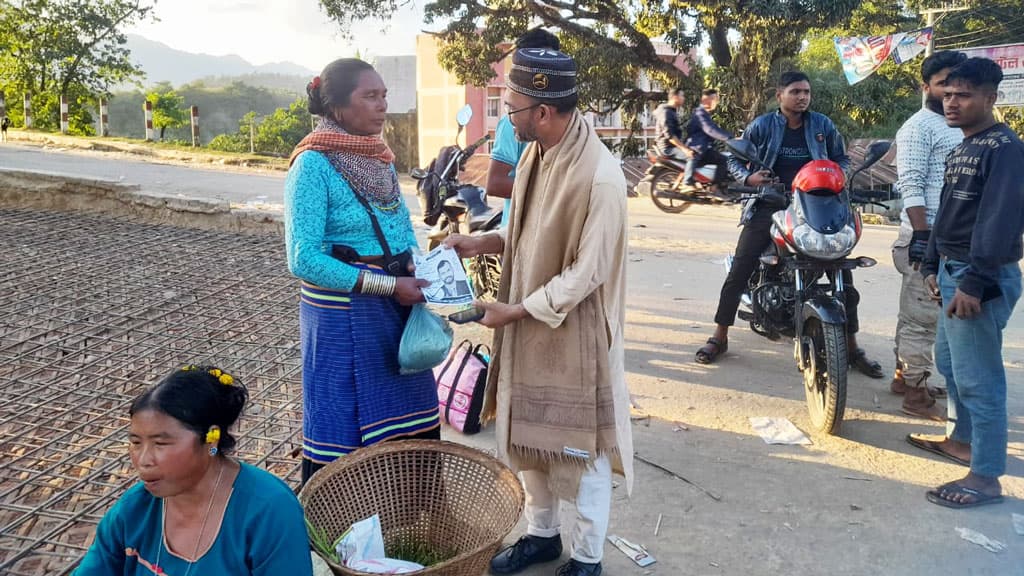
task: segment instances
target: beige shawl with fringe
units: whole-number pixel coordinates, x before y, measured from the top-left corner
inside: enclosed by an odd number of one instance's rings
[[[618,160],[610,153],[587,122],[576,113],[560,143],[542,155],[536,142],[527,148],[517,168],[510,221],[507,229],[499,301],[524,304],[531,316],[496,331],[493,359],[484,407],[484,420],[497,419],[498,452],[517,470],[544,469],[552,476],[551,487],[560,498],[574,501],[580,473],[598,456],[608,456],[615,470],[626,476],[628,490],[632,484],[632,444],[623,357],[626,240],[626,183]]]

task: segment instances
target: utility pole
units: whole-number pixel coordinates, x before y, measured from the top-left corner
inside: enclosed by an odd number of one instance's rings
[[[932,33],[926,48],[925,53],[926,57],[931,55],[934,51],[935,35],[935,18],[936,14],[945,14],[950,12],[963,11],[969,8],[965,6],[952,6],[946,5],[939,8],[922,9],[919,14],[925,16],[926,22],[926,27],[932,28]],[[926,96],[922,91],[922,107],[926,102]]]

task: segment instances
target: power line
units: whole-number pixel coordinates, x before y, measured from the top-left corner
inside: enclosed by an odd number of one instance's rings
[[[989,25],[983,28],[954,35],[940,37],[944,43],[962,38],[969,38],[976,37],[980,35],[990,35],[994,34],[1007,35],[1016,34],[1019,30],[1019,25],[1024,23],[1024,17],[1018,17],[1007,22],[1001,22]],[[970,41],[968,40],[962,40],[961,42]]]

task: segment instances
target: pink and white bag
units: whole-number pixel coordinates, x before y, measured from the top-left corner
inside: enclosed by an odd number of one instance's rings
[[[434,369],[441,417],[449,426],[465,434],[474,434],[479,432],[481,427],[480,419],[487,379],[487,372],[490,352],[489,348],[482,344],[474,347],[469,340],[465,340],[451,351],[443,364]],[[486,350],[486,355],[481,353],[481,349]]]

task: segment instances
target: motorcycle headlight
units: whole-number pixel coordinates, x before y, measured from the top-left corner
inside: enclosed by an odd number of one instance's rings
[[[857,241],[855,230],[850,226],[846,226],[836,234],[823,234],[815,230],[806,224],[801,224],[794,229],[793,240],[796,248],[801,252],[813,258],[828,260],[834,260],[843,258],[851,252],[855,246]]]

